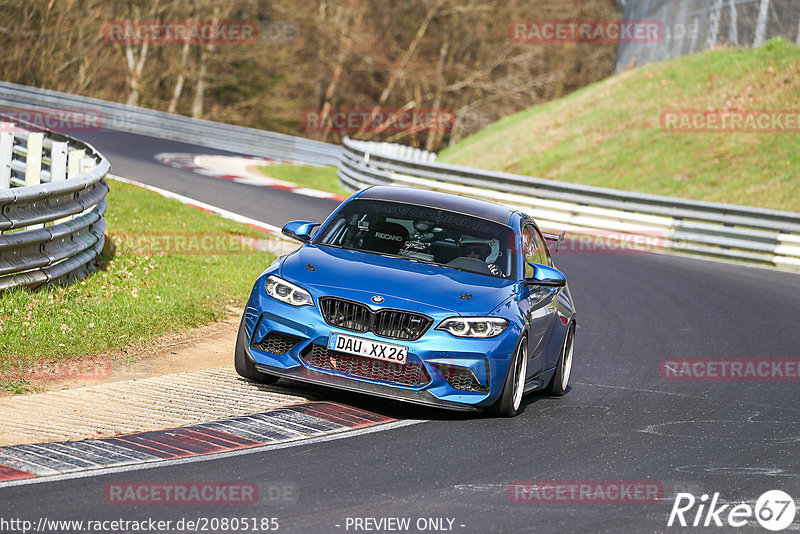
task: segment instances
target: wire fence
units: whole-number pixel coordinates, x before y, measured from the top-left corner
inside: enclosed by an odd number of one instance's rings
[[[626,20],[658,20],[664,27],[663,35],[655,42],[636,42],[620,43],[617,56],[616,69],[618,73],[628,68],[694,53],[720,46],[747,47],[759,47],[769,40],[781,36],[790,42],[800,44],[800,1],[796,0],[618,0]]]

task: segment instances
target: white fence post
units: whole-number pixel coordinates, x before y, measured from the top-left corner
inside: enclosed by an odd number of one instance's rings
[[[68,146],[67,142],[53,142],[51,149],[51,159],[50,170],[51,182],[61,181],[66,179],[67,169],[67,150]]]
[[[4,122],[0,122],[0,190],[11,188],[10,187],[11,168],[13,145],[13,124]]]
[[[709,25],[710,25],[705,46],[706,49],[710,49],[718,44],[720,20],[723,4],[723,0],[714,0],[714,2],[711,14],[710,12]]]
[[[757,22],[753,47],[756,48],[760,47],[764,44],[766,37],[767,22],[768,20],[769,0],[761,0]]]
[[[89,171],[96,166],[96,162],[93,157],[85,156],[81,159],[80,170],[81,175],[85,174]]]
[[[50,167],[51,183],[65,180],[67,175],[67,166],[68,144],[67,142],[53,142],[51,148],[51,163]],[[68,216],[57,220],[51,224],[56,225],[66,221],[71,220],[72,216]]]
[[[82,173],[81,163],[86,152],[82,149],[80,150],[69,150],[68,157],[67,178],[74,178]]]
[[[693,54],[696,52],[697,44],[699,36],[700,28],[700,23],[699,19],[700,15],[694,15],[691,31],[691,40],[690,45],[689,54]]]
[[[798,24],[798,31],[796,40],[796,44],[799,45],[800,45],[800,21]]]
[[[684,43],[691,30],[687,27],[686,21],[688,16],[689,0],[678,0],[679,4],[679,11],[677,20],[680,21],[682,33],[681,37],[679,39],[675,37],[675,33],[679,30],[677,25],[673,25],[672,29],[673,37],[673,47],[671,57],[678,57],[683,55],[685,48]]]
[[[737,47],[739,46],[738,37],[738,15],[736,7],[735,0],[729,0],[729,9],[730,13],[729,18],[729,42],[732,46]]]
[[[39,185],[41,181],[42,150],[44,134],[41,132],[30,132],[28,135],[26,153],[26,161],[25,186]]]
[[[31,186],[40,185],[41,181],[42,153],[44,134],[43,132],[30,132],[27,139],[26,154],[25,186]],[[28,229],[34,229],[43,228],[44,224],[35,224],[27,226]]]

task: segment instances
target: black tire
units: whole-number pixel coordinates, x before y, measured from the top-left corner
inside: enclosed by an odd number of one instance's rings
[[[491,409],[494,415],[502,417],[513,417],[518,414],[524,389],[525,376],[527,368],[527,336],[523,336],[520,341],[515,351],[514,357],[507,374],[501,396]]]
[[[257,383],[268,384],[274,383],[278,380],[277,376],[266,374],[258,371],[249,356],[246,349],[247,343],[243,316],[240,326],[236,342],[234,363],[236,372],[242,377]]]
[[[571,324],[565,338],[553,378],[546,389],[546,393],[552,396],[563,396],[566,391],[571,372],[573,354],[574,350],[574,325]]]

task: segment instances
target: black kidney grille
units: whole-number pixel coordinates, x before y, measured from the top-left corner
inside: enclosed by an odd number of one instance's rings
[[[321,298],[319,302],[324,317],[327,323],[333,326],[340,328],[358,332],[367,332],[370,328],[372,313],[370,309],[365,305],[341,299],[331,298]]]
[[[387,311],[376,312],[373,329],[374,333],[380,336],[403,340],[413,340],[419,338],[425,332],[432,322],[430,318],[417,314],[399,311]]]
[[[358,332],[364,332],[371,331],[378,336],[401,340],[416,340],[422,336],[432,323],[432,319],[424,315],[400,310],[381,310],[374,313],[366,305],[342,299],[331,297],[324,297],[319,300],[321,311],[326,322],[332,326]]]

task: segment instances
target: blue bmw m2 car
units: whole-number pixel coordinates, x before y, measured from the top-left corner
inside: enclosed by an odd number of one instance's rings
[[[492,409],[497,415],[516,416],[524,394],[535,389],[563,396],[570,376],[576,323],[573,302],[563,274],[555,269],[543,235],[528,215],[494,203],[442,193],[407,188],[378,186],[365,189],[348,198],[322,223],[299,221],[288,223],[282,233],[304,243],[298,250],[277,259],[256,280],[242,319],[235,352],[235,368],[242,377],[267,384],[282,377],[421,404],[459,410]]]

